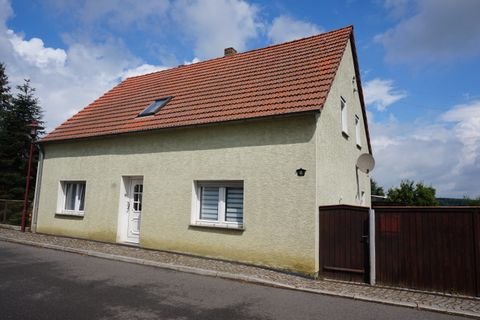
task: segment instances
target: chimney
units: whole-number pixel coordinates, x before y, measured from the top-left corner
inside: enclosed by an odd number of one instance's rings
[[[228,56],[236,54],[238,52],[232,47],[227,47],[229,48],[225,48],[224,51],[224,56]]]

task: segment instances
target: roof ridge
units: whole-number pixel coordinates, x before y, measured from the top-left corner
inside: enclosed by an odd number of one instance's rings
[[[291,40],[285,42],[274,44],[269,45],[264,47],[253,49],[238,53],[236,55],[240,54],[244,54],[271,48],[290,44],[295,42],[299,42],[307,40],[314,38],[327,36],[328,35],[332,33],[338,32],[345,29],[349,29],[349,28],[353,30],[353,25],[349,25],[338,29],[332,30],[317,34],[297,39]],[[225,58],[223,57],[218,57],[221,58]]]
[[[281,46],[286,45],[293,43],[307,40],[318,37],[323,37],[333,33],[339,32],[346,29],[351,29],[352,33],[354,26],[352,25],[347,25],[347,26],[317,34],[309,36],[280,43],[268,45],[268,46],[252,49],[234,54],[229,56],[222,56],[213,58],[206,60],[188,64],[183,64],[163,70],[160,70],[152,72],[134,76],[128,77],[121,82],[132,79],[154,74],[166,73],[166,72],[180,68],[189,68],[194,65],[197,66],[201,64],[211,63],[211,62],[226,58],[229,58],[254,52]]]

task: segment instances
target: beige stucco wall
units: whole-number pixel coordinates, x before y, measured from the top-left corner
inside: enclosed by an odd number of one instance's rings
[[[40,192],[37,232],[71,236],[112,242],[116,241],[121,176],[144,176],[144,198],[141,227],[140,245],[144,247],[184,252],[241,261],[310,273],[315,272],[315,217],[317,211],[315,197],[315,131],[316,119],[314,114],[288,118],[225,124],[193,128],[58,144],[46,144],[43,176]],[[245,228],[244,232],[209,228],[190,227],[192,200],[192,183],[196,180],[244,180],[244,210]],[[87,184],[84,218],[63,217],[55,214],[59,184],[60,180],[85,180]],[[301,167],[308,169],[305,177],[296,177],[295,170]]]
[[[356,83],[351,81],[355,75],[351,45],[349,40],[324,107],[318,118],[316,158],[317,158],[317,195],[318,205],[346,204],[370,206],[370,176],[358,170],[358,185],[356,175],[357,171],[356,164],[358,157],[363,153],[369,153],[368,146],[360,100]],[[348,111],[348,137],[342,134],[341,109],[341,96],[346,100]],[[355,124],[355,115],[359,115],[361,127],[361,148],[357,147]],[[365,192],[365,203],[361,203],[361,192]]]

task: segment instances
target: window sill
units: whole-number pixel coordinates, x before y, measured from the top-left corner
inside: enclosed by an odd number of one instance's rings
[[[209,228],[218,229],[222,229],[235,230],[244,231],[245,229],[243,225],[236,225],[221,223],[217,223],[199,222],[194,222],[190,224],[190,227]]]
[[[58,216],[63,216],[80,217],[84,217],[85,212],[77,212],[71,211],[73,212],[68,212],[62,211],[64,212],[56,212],[55,215]]]

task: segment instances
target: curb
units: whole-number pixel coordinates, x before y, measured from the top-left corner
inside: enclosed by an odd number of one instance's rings
[[[388,305],[411,308],[421,310],[473,318],[480,319],[480,314],[472,312],[445,308],[427,305],[420,303],[396,301],[385,299],[374,298],[366,296],[317,289],[313,289],[285,284],[280,282],[258,278],[257,277],[203,269],[193,267],[171,264],[136,258],[105,253],[50,244],[16,239],[0,236],[0,240],[3,241],[49,249],[90,256],[98,258],[142,265],[199,275],[239,281],[284,289],[293,290],[309,293],[318,294],[351,299],[367,302],[379,303]]]

